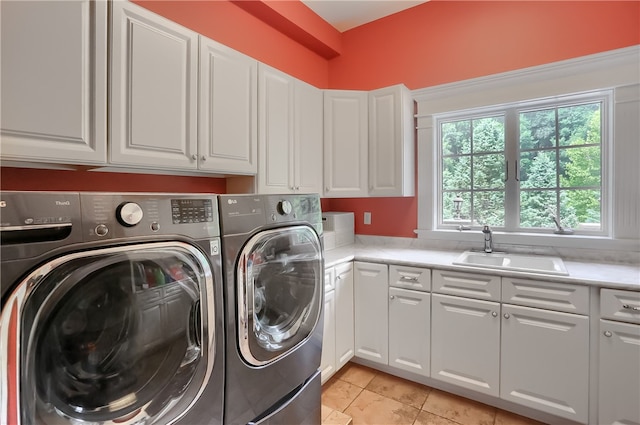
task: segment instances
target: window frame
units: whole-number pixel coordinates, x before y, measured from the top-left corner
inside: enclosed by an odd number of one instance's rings
[[[437,175],[436,146],[434,135],[435,115],[456,111],[477,109],[493,105],[515,103],[532,99],[548,99],[573,93],[613,90],[613,104],[609,113],[612,118],[608,130],[611,144],[606,163],[610,177],[607,186],[611,208],[609,220],[611,224],[610,236],[564,235],[494,231],[494,243],[505,249],[524,249],[528,252],[549,252],[572,256],[581,252],[614,262],[637,261],[640,250],[640,170],[637,165],[640,157],[640,124],[637,118],[640,113],[640,76],[637,71],[637,65],[640,61],[640,45],[628,47],[517,70],[412,90],[412,96],[416,104],[417,178],[417,226],[415,230],[420,246],[432,246],[447,249],[480,249],[483,235],[476,231],[440,230],[435,227],[436,179]]]
[[[552,234],[556,228],[534,228],[520,227],[521,189],[519,178],[520,172],[519,165],[521,160],[520,135],[520,114],[524,112],[561,108],[592,103],[600,103],[601,129],[600,152],[601,180],[600,184],[601,196],[600,201],[601,209],[600,230],[573,229],[575,235],[610,237],[612,228],[610,171],[611,129],[613,97],[613,90],[607,89],[538,99],[526,100],[510,103],[450,112],[433,115],[434,123],[433,128],[434,134],[436,174],[434,192],[434,218],[433,229],[438,230],[459,230],[461,226],[471,228],[468,230],[479,230],[483,226],[472,222],[446,223],[443,219],[443,207],[442,203],[444,190],[442,185],[443,169],[442,140],[441,132],[442,124],[463,120],[474,120],[501,116],[504,120],[504,150],[506,173],[506,179],[503,191],[505,199],[504,226],[492,226],[493,228],[506,233]],[[558,152],[563,146],[556,145],[548,150]],[[472,187],[461,192],[483,192]],[[562,190],[558,182],[553,189],[555,192]],[[470,153],[471,163],[475,154]],[[556,172],[556,182],[560,175]],[[533,149],[532,152],[544,150]]]

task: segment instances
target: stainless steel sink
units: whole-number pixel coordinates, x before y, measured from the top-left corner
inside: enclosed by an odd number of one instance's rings
[[[501,252],[488,253],[471,251],[464,251],[452,264],[459,265],[484,268],[519,271],[523,272],[547,274],[558,275],[569,275],[562,260],[557,257],[530,255],[512,254]]]

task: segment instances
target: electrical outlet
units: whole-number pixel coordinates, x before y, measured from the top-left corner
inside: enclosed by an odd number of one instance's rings
[[[371,223],[371,212],[364,212],[364,224],[366,225],[370,225]]]

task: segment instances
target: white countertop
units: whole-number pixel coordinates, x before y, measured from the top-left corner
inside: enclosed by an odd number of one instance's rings
[[[598,263],[563,260],[569,276],[562,276],[534,273],[529,273],[464,266],[452,265],[453,262],[463,251],[451,251],[427,249],[405,248],[397,248],[385,246],[367,245],[357,243],[353,245],[339,247],[325,252],[325,267],[330,267],[340,263],[354,260],[370,262],[387,263],[409,266],[433,268],[446,270],[467,271],[491,275],[517,277],[568,283],[579,283],[614,288],[640,291],[640,267],[632,265]]]

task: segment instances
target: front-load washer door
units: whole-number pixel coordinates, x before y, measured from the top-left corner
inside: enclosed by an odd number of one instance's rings
[[[309,226],[301,225],[264,231],[256,234],[248,241],[239,256],[236,273],[237,279],[238,313],[238,346],[245,361],[253,366],[262,366],[283,356],[310,337],[319,320],[322,304],[323,278],[323,261],[321,244],[315,231]]]
[[[3,418],[23,424],[171,424],[185,414],[198,398],[211,373],[214,359],[214,312],[212,271],[205,256],[193,246],[178,241],[124,246],[70,254],[51,261],[28,275],[2,308],[2,357],[10,360],[3,386],[9,395],[19,393],[19,400],[3,400]]]

